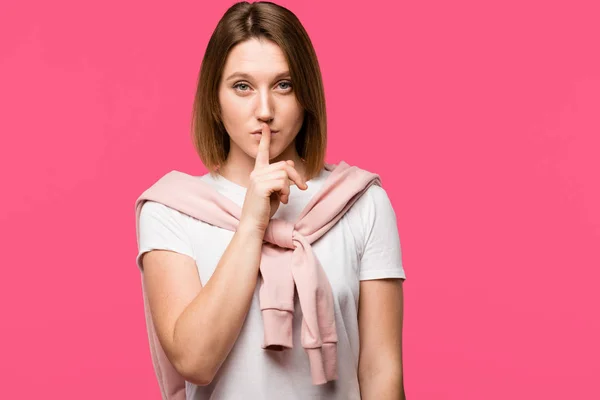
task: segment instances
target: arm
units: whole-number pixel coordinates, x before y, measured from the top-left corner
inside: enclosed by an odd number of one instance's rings
[[[145,283],[151,312],[157,335],[166,355],[175,368],[186,380],[198,385],[206,385],[210,383],[232,348],[238,336],[251,303],[252,297],[257,283],[264,232],[254,228],[240,224],[211,277],[205,286],[201,286],[195,262],[191,257],[170,251],[156,250],[145,253],[143,260]]]
[[[375,399],[380,400],[405,400],[403,380],[402,355],[403,296],[402,279],[377,279],[360,281],[359,312],[359,331],[360,343],[359,366],[359,382],[362,399],[367,400]]]

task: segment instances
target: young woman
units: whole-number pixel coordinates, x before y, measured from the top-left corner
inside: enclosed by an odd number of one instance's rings
[[[293,12],[270,2],[238,3],[228,9],[218,24],[208,44],[202,64],[194,106],[192,130],[196,150],[210,172],[197,178],[240,207],[242,213],[235,232],[215,226],[156,201],[145,201],[139,215],[139,243],[138,264],[143,270],[143,281],[157,337],[175,371],[185,380],[184,394],[162,387],[164,398],[198,399],[403,399],[402,338],[403,300],[402,283],[405,278],[394,210],[383,187],[372,184],[324,235],[312,243],[312,251],[319,262],[331,287],[337,337],[336,376],[319,385],[312,382],[309,361],[301,343],[302,311],[295,296],[292,330],[293,346],[276,352],[262,347],[264,328],[261,312],[259,284],[265,234],[272,218],[294,222],[332,174],[324,161],[327,135],[325,100],[319,65],[309,37]]]

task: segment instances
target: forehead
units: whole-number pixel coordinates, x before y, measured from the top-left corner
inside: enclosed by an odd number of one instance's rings
[[[266,39],[259,40],[254,38],[238,44],[231,49],[228,55],[224,69],[224,75],[227,76],[231,73],[236,72],[243,72],[248,73],[254,76],[268,76],[288,69],[288,65],[283,52],[278,45],[273,42]]]

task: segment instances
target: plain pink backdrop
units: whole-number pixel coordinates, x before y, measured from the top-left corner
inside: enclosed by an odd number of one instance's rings
[[[405,387],[409,400],[598,399],[600,274],[600,12],[597,1],[509,1],[329,2],[313,1],[280,1],[298,15],[311,36],[321,64],[327,99],[329,127],[328,162],[344,161],[379,173],[396,210],[406,272],[404,347]],[[0,6],[0,222],[2,275],[0,279],[0,397],[4,399],[159,399],[145,329],[139,273],[135,264],[134,201],[143,190],[172,168],[197,175],[207,172],[195,154],[189,136],[190,113],[200,63],[211,32],[232,1],[158,2],[3,1]]]

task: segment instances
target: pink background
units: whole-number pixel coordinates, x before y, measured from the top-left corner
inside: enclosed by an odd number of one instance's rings
[[[329,130],[328,162],[344,161],[378,173],[396,209],[406,271],[404,349],[405,388],[409,399],[599,399],[599,298],[600,258],[600,11],[596,1],[530,1],[486,2],[482,1],[342,2],[281,1],[301,19],[312,39],[321,63],[328,104]],[[3,1],[0,6],[0,78],[1,264],[0,397],[8,399],[64,398],[109,399],[159,399],[145,331],[139,273],[135,265],[134,201],[141,192],[172,168],[197,175],[207,172],[193,151],[189,135],[190,114],[198,70],[209,36],[231,1],[161,2]]]

